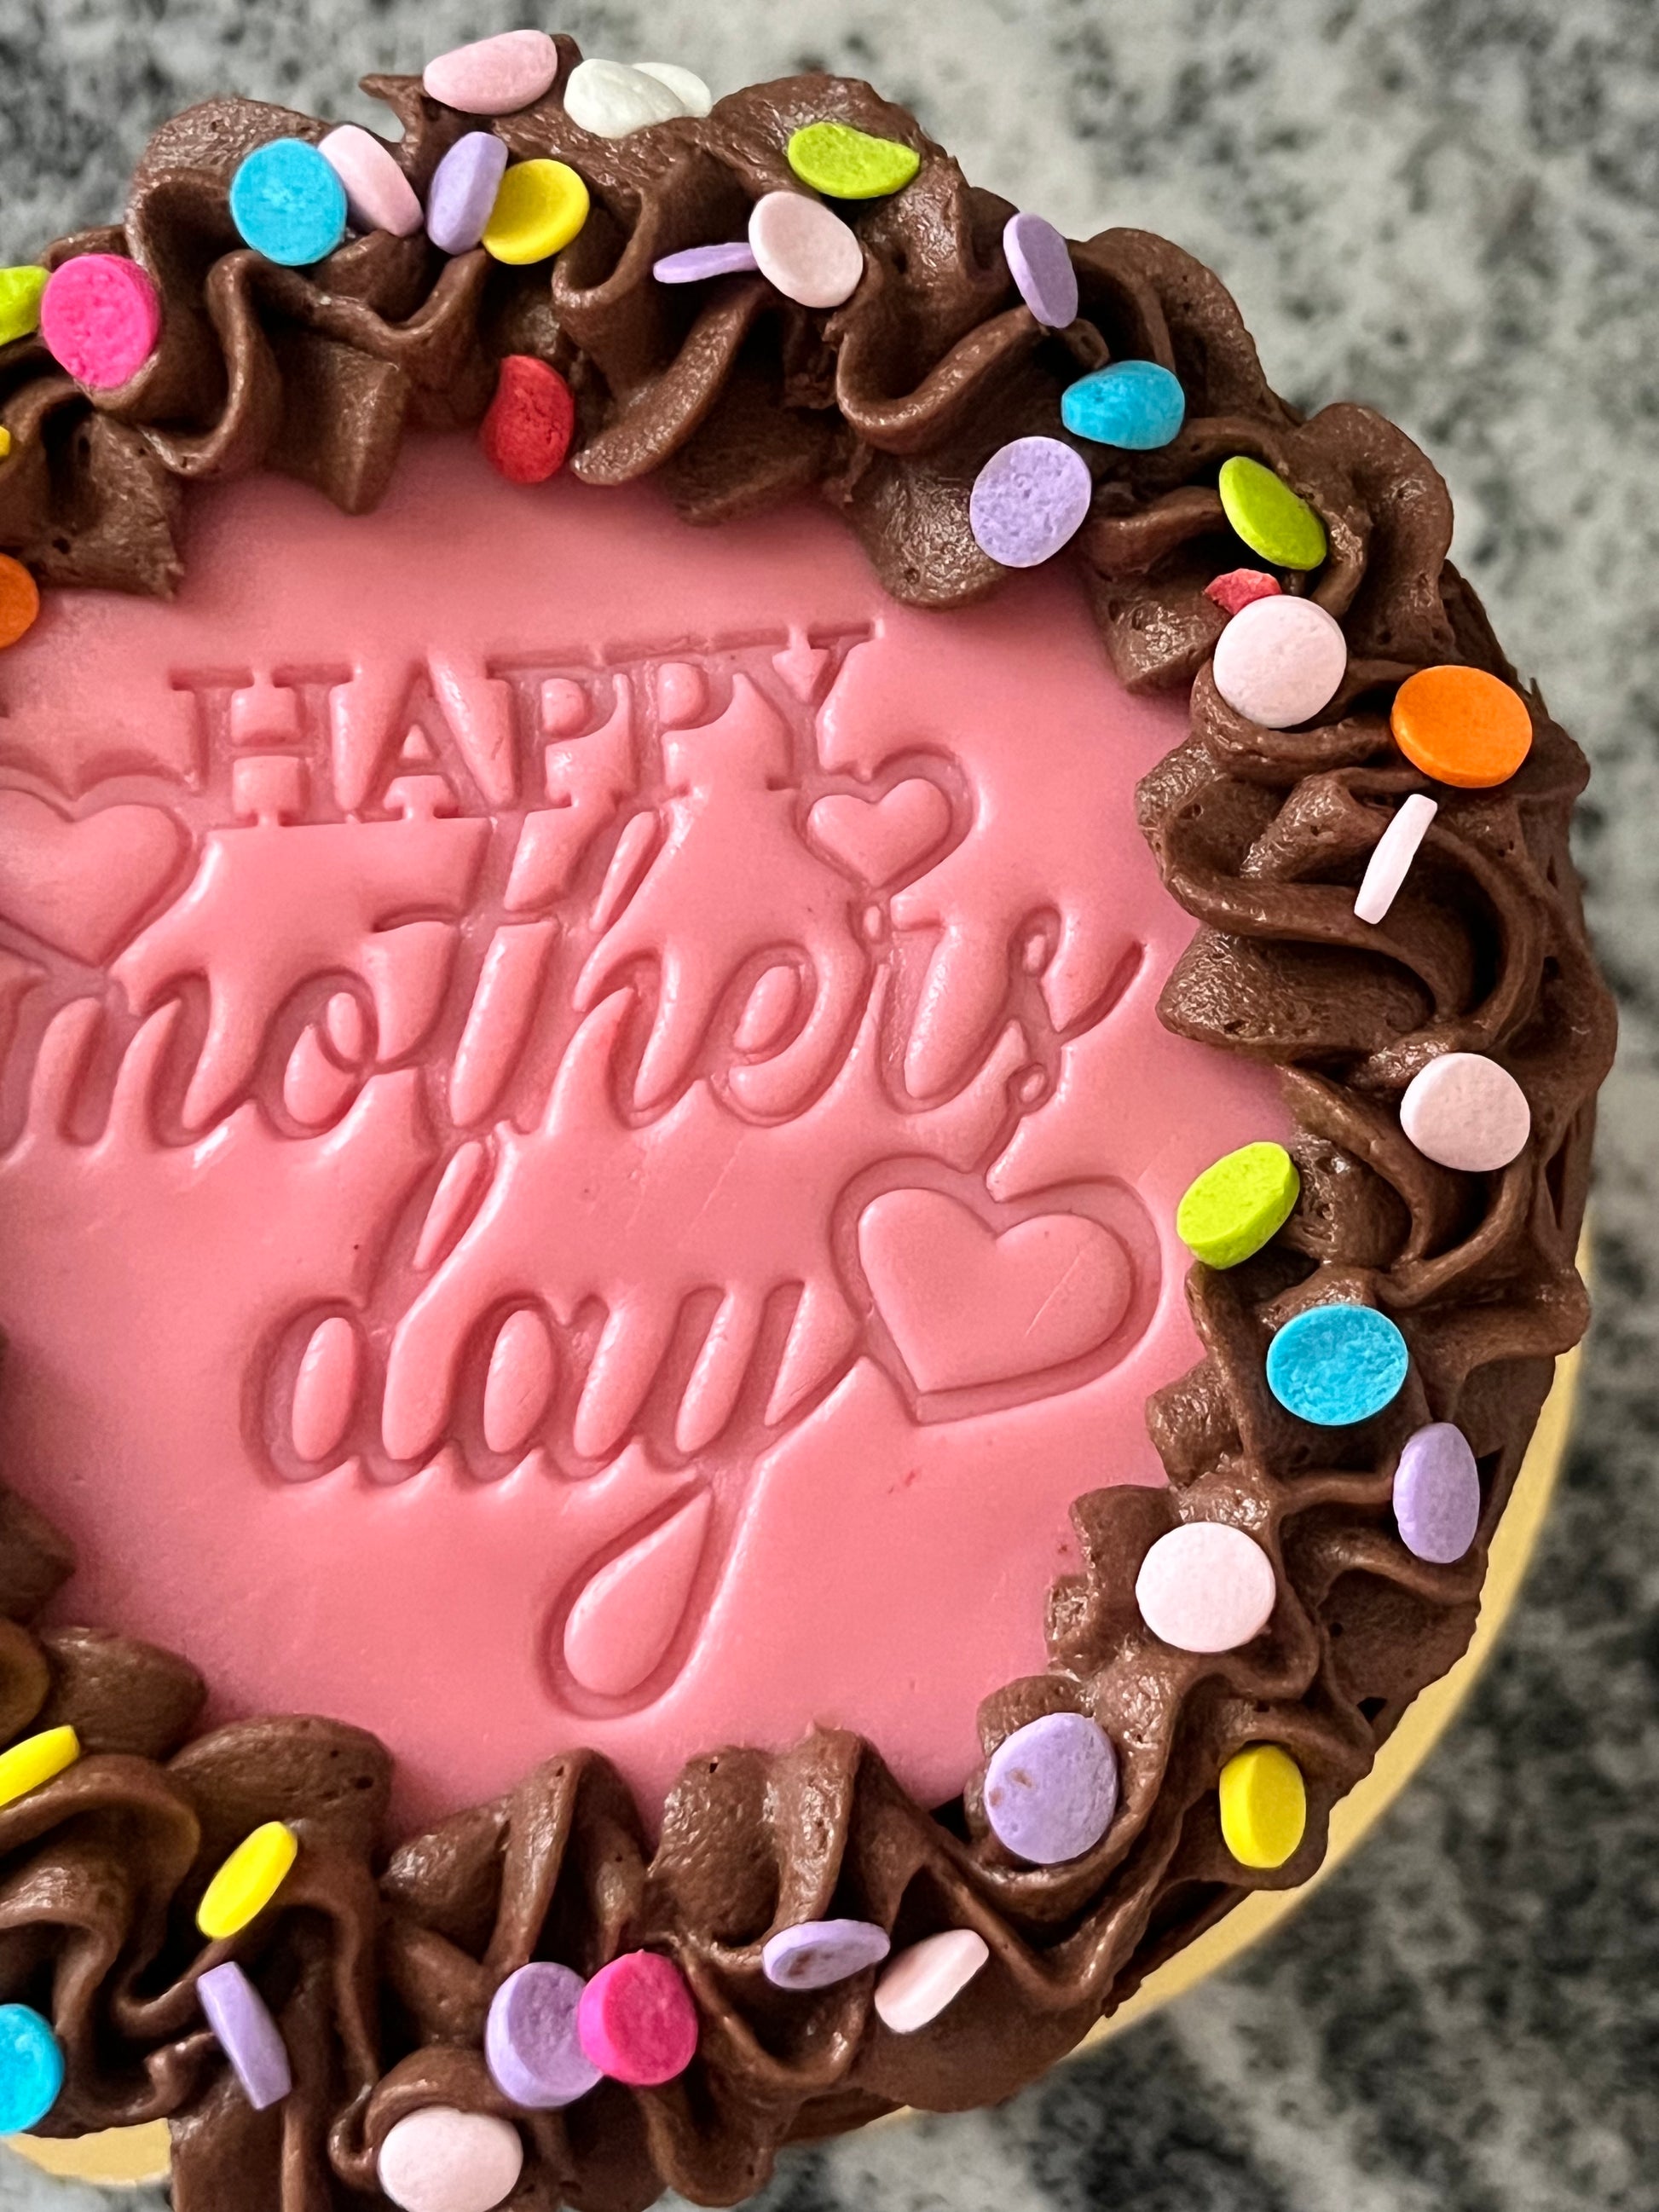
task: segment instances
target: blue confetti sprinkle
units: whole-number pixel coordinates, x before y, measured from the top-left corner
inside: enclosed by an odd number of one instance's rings
[[[1409,1351],[1402,1334],[1389,1317],[1371,1308],[1350,1303],[1314,1306],[1294,1316],[1276,1332],[1267,1354],[1267,1380],[1274,1396],[1291,1414],[1316,1425],[1341,1428],[1369,1419],[1390,1404],[1403,1386],[1409,1367]]]
[[[0,2136],[17,2133],[33,2127],[51,2111],[62,2088],[65,2069],[62,2050],[50,2025],[36,2010],[19,2003],[0,2005]]]
[[[1118,362],[1090,373],[1065,390],[1060,402],[1062,422],[1071,433],[1097,443],[1127,450],[1149,451],[1167,446],[1181,429],[1185,410],[1184,392],[1177,377],[1160,365],[1147,360]]]
[[[297,138],[270,141],[246,156],[232,179],[229,199],[231,216],[245,242],[272,262],[285,266],[306,266],[322,259],[341,243],[346,228],[347,201],[343,185],[332,167],[315,146]]]

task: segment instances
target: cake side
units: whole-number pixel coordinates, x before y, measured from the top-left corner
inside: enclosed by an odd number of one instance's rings
[[[1610,1016],[1586,947],[1565,838],[1583,762],[1534,697],[1526,762],[1499,786],[1448,790],[1401,755],[1389,708],[1403,680],[1447,663],[1510,677],[1470,595],[1446,564],[1450,509],[1434,472],[1401,434],[1354,407],[1300,421],[1267,391],[1243,326],[1215,279],[1162,241],[1114,232],[1073,250],[1082,313],[1054,335],[1018,300],[999,240],[1011,210],[969,187],[906,114],[840,81],[798,79],[610,141],[580,130],[560,100],[575,58],[562,42],[556,84],[493,126],[516,155],[562,157],[586,178],[598,210],[553,270],[495,284],[479,253],[434,264],[423,241],[374,234],[309,274],[278,270],[236,247],[223,208],[230,175],[254,144],[320,125],[223,102],[164,131],[141,168],[125,231],[69,245],[133,252],[166,306],[155,363],[94,406],[26,340],[0,356],[14,453],[0,469],[0,534],[50,583],[169,584],[177,482],[220,468],[288,465],[358,507],[385,489],[402,426],[476,420],[505,353],[559,367],[576,398],[575,471],[600,484],[654,471],[690,514],[713,521],[817,484],[853,522],[896,597],[945,605],[1000,580],[969,520],[969,487],[1009,441],[1054,430],[1062,389],[1108,361],[1156,362],[1182,386],[1185,427],[1156,451],[1087,447],[1093,490],[1076,546],[1114,659],[1132,684],[1194,684],[1192,736],[1143,787],[1143,817],[1169,890],[1201,925],[1163,998],[1172,1029],[1284,1069],[1302,1197],[1273,1241],[1239,1266],[1190,1279],[1205,1362],[1150,1411],[1170,1486],[1080,1499],[1085,1571],[1054,1593],[1049,1669],[990,1698],[980,1717],[987,1751],[1045,1713],[1092,1717],[1117,1743],[1122,1801],[1102,1841],[1069,1863],[1035,1868],[999,1843],[976,1789],[945,1820],[905,1800],[871,1746],[827,1735],[781,1758],[722,1751],[686,1769],[652,1852],[633,1805],[602,1763],[574,1755],[399,1851],[373,1882],[386,1763],[371,1740],[319,1723],[270,1722],[189,1743],[191,1686],[153,1653],[11,1634],[12,1730],[112,1713],[99,1753],[1,1811],[15,1990],[40,1996],[74,1925],[54,2013],[71,2065],[52,2129],[173,2116],[181,2207],[327,2201],[325,2169],[364,2189],[396,2124],[430,2107],[513,2117],[544,2188],[586,2203],[644,2204],[666,2180],[705,2202],[736,2201],[763,2179],[775,2143],[902,2104],[979,2103],[1029,2081],[1169,1950],[1253,1882],[1298,1881],[1317,1863],[1328,1805],[1359,1776],[1403,1703],[1461,1651],[1474,1618],[1484,1551],[1559,1352],[1585,1319],[1572,1261]],[[527,2117],[493,2081],[479,2045],[495,1986],[530,1956],[554,1954],[584,1974],[641,1948],[676,1959],[698,2004],[702,2042],[691,2072],[638,2093],[607,2080],[561,2115]],[[1210,665],[1227,618],[1206,587],[1239,559],[1216,472],[1240,455],[1263,463],[1321,517],[1330,547],[1306,594],[1342,625],[1346,672],[1303,727],[1270,729],[1226,703]],[[832,116],[917,154],[915,179],[857,215],[864,280],[827,322],[743,277],[694,313],[657,296],[655,260],[738,229],[755,198],[787,184],[791,133]],[[930,2027],[900,2033],[872,2013],[867,1973],[808,1996],[777,1990],[759,1957],[768,1931],[839,1915],[879,1925],[900,1948],[948,1930],[976,1930],[990,1962]],[[1157,1540],[1201,1522],[1247,1532],[1272,1562],[1278,1599],[1267,1635],[1221,1655],[1184,1652],[1152,1633],[1131,1593]],[[1376,1417],[1332,1431],[1297,1420],[1267,1383],[1267,1352],[1292,1321],[1324,1306],[1389,1316],[1410,1348],[1409,1378]],[[1501,1173],[1438,1166],[1401,1134],[1399,1100],[1423,1068],[1455,1051],[1502,1059],[1531,1106],[1531,1140]],[[1456,1423],[1481,1470],[1480,1532],[1462,1560],[1434,1565],[1399,1541],[1388,1510],[1403,1444],[1435,1423]],[[293,2094],[256,2116],[198,2025],[196,1974],[234,1953],[266,1986],[295,2067]],[[1288,1751],[1307,1785],[1305,1838],[1278,1869],[1248,1871],[1222,1839],[1215,1786],[1224,1763],[1254,1742]],[[291,1821],[301,1842],[276,1911],[204,1953],[186,1925],[209,1874],[264,1819]],[[1433,792],[1437,820],[1384,925],[1355,921],[1353,888],[1396,800]],[[32,1620],[68,1565],[49,1532],[14,1506],[3,1595],[13,1623]],[[384,88],[408,127],[397,158],[422,195],[465,120],[400,80]]]

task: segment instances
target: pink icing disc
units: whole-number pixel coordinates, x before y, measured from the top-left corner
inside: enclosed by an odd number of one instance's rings
[[[60,264],[48,280],[41,299],[40,331],[48,349],[70,374],[90,391],[112,390],[127,382],[143,365],[157,345],[161,323],[161,302],[155,285],[143,268],[122,256],[96,253],[76,257]]]
[[[1163,1480],[1144,1422],[1146,1395],[1195,1362],[1173,1217],[1186,1185],[1222,1152],[1286,1130],[1270,1078],[1166,1033],[1155,1000],[1190,933],[1133,828],[1133,785],[1183,735],[1184,701],[1134,701],[1116,684],[1068,567],[1023,574],[971,611],[921,613],[888,600],[845,526],[814,508],[692,532],[653,490],[509,485],[463,439],[416,441],[382,510],[355,520],[275,477],[191,494],[185,586],[174,605],[54,592],[0,676],[0,1466],[75,1541],[81,1564],[57,1611],[184,1650],[215,1685],[214,1714],[328,1712],[376,1730],[398,1753],[405,1820],[490,1796],[563,1746],[595,1744],[657,1803],[685,1758],[722,1741],[786,1747],[817,1722],[867,1734],[924,1803],[951,1797],[979,1762],[975,1708],[1000,1684],[1042,1669],[1046,1591],[1078,1563],[1067,1508],[1087,1488]]]
[[[1253,1640],[1267,1626],[1276,1598],[1276,1581],[1271,1559],[1247,1531],[1218,1522],[1193,1522],[1181,1525],[1158,1539],[1147,1552],[1136,1580],[1135,1597],[1145,1622],[1155,1635],[1178,1650],[1198,1653],[1233,1650]]]
[[[420,229],[424,216],[421,203],[405,174],[381,142],[359,125],[349,124],[338,126],[322,138],[318,149],[342,181],[354,224],[362,231],[382,230],[402,238]]]
[[[590,2063],[611,2078],[635,2086],[656,2086],[678,2077],[690,2063],[698,2045],[699,2021],[696,2005],[678,1968],[668,1959],[645,1950],[623,1954],[599,1970],[583,1990],[575,2011],[580,2049]]]

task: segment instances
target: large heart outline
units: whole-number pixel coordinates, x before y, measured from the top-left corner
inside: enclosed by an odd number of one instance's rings
[[[858,1255],[877,1310],[919,1392],[927,1394],[1024,1381],[1094,1352],[1113,1336],[1134,1303],[1135,1277],[1128,1251],[1116,1234],[1088,1215],[1068,1211],[1032,1214],[999,1231],[945,1192],[902,1188],[882,1194],[864,1209],[858,1224]]]

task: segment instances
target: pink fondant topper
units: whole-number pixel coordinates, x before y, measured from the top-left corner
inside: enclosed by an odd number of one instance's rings
[[[950,615],[891,603],[839,523],[808,509],[693,533],[653,491],[509,486],[461,439],[414,442],[381,511],[349,520],[271,477],[199,490],[176,605],[63,592],[8,659],[0,749],[0,1449],[11,1480],[73,1538],[82,1565],[60,1605],[183,1650],[214,1680],[221,1713],[322,1710],[375,1729],[400,1757],[406,1815],[486,1797],[566,1744],[597,1745],[651,1798],[709,1743],[787,1744],[818,1721],[865,1732],[924,1803],[950,1797],[979,1759],[975,1711],[989,1690],[1041,1668],[1044,1594],[1075,1563],[1067,1507],[1091,1486],[1163,1479],[1144,1425],[1146,1395],[1194,1362],[1173,1215],[1192,1176],[1232,1146],[1284,1130],[1268,1079],[1170,1036],[1156,1019],[1158,991],[1190,935],[1134,829],[1134,783],[1183,735],[1184,702],[1132,700],[1112,678],[1076,580],[1057,566]]]

